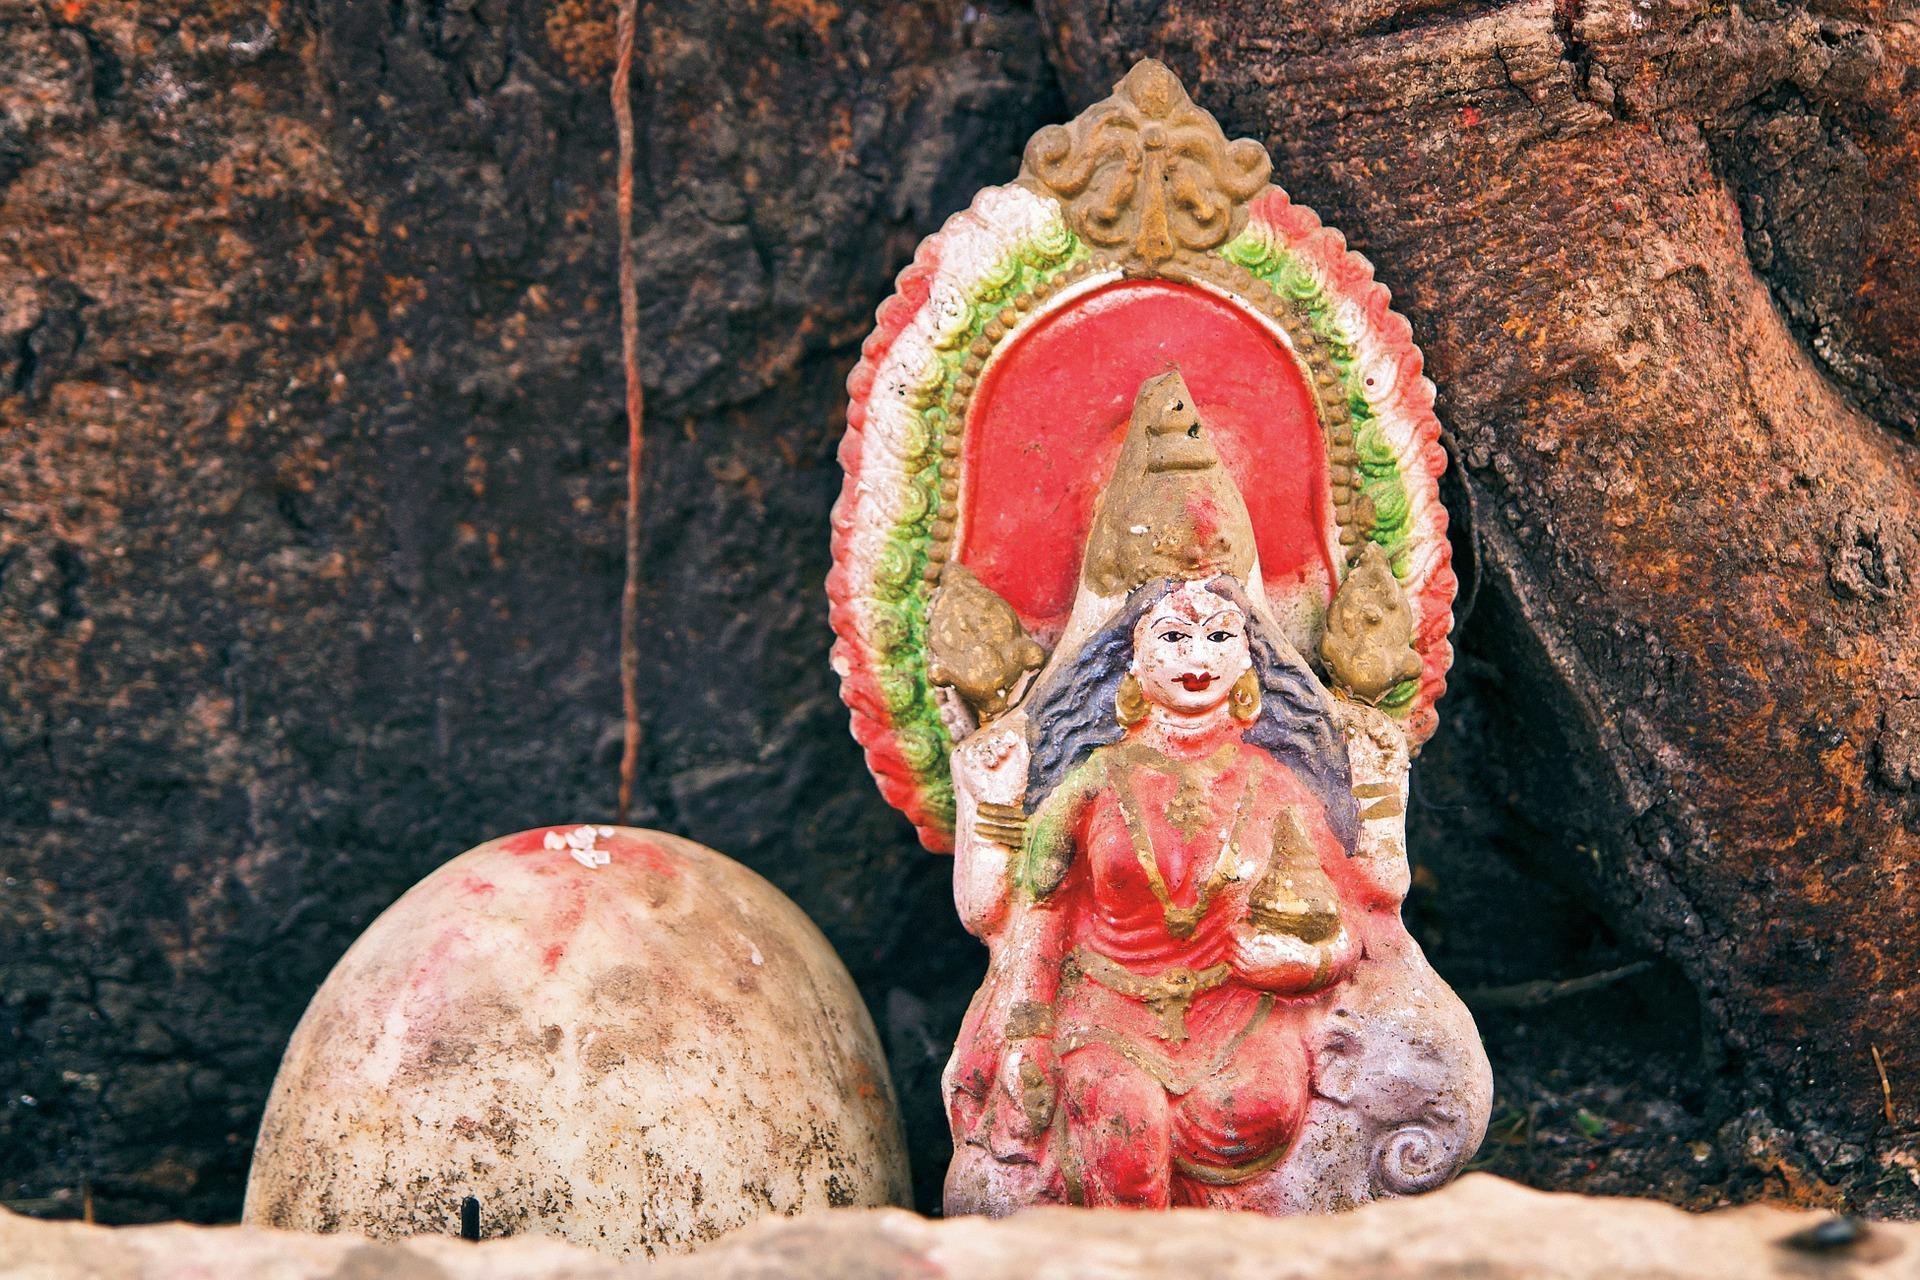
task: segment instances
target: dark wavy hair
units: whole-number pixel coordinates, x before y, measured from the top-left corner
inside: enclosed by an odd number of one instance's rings
[[[1050,674],[1026,702],[1031,759],[1028,808],[1034,811],[1066,774],[1099,747],[1120,740],[1126,731],[1116,718],[1116,695],[1133,657],[1133,632],[1141,617],[1174,589],[1180,579],[1162,577],[1136,588],[1081,650],[1077,661]],[[1239,584],[1223,574],[1206,583],[1208,591],[1236,605],[1245,616],[1250,650],[1262,693],[1260,715],[1244,732],[1244,740],[1260,747],[1293,770],[1324,805],[1327,822],[1350,854],[1354,847],[1359,821],[1344,737],[1328,709],[1319,683],[1304,663],[1282,653],[1256,615]]]

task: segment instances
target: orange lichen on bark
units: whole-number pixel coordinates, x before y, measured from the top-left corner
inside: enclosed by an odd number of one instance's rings
[[[548,45],[562,61],[571,75],[583,85],[602,83],[612,69],[616,58],[615,41],[616,0],[554,0],[547,9],[544,28]]]

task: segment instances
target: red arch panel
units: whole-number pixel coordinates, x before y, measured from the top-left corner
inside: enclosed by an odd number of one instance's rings
[[[955,556],[1010,603],[1035,635],[1055,635],[1071,606],[1095,501],[1117,457],[1139,383],[1177,365],[1191,389],[1220,456],[1242,491],[1252,517],[1267,590],[1278,599],[1305,583],[1334,581],[1323,534],[1332,518],[1325,449],[1310,388],[1294,355],[1254,316],[1215,294],[1164,280],[1125,280],[1106,286],[1014,332],[991,364],[970,404],[964,444],[964,487]]]

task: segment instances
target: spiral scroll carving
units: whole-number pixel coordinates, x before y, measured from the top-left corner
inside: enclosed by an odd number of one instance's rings
[[[1454,1174],[1459,1152],[1445,1137],[1426,1124],[1414,1122],[1386,1131],[1375,1143],[1372,1164],[1372,1180],[1376,1194],[1413,1195],[1436,1189]]]

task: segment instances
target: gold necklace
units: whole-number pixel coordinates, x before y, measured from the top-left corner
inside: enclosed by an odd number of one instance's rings
[[[1184,940],[1192,936],[1219,888],[1239,875],[1239,840],[1248,815],[1248,803],[1253,787],[1253,777],[1247,778],[1235,807],[1235,820],[1209,872],[1197,889],[1195,902],[1189,906],[1174,904],[1150,837],[1141,818],[1125,766],[1137,762],[1127,756],[1140,756],[1179,771],[1180,787],[1168,812],[1170,824],[1181,825],[1173,810],[1182,807],[1191,786],[1192,803],[1185,806],[1189,812],[1196,804],[1202,811],[1199,821],[1205,822],[1206,813],[1196,773],[1205,774],[1209,782],[1217,778],[1231,762],[1231,742],[1197,765],[1173,761],[1153,749],[1137,744],[1122,756],[1122,767],[1112,775],[1119,808],[1137,860],[1147,878],[1149,887],[1161,907],[1166,927],[1173,937]],[[1189,839],[1192,832],[1182,829],[1182,835]]]

